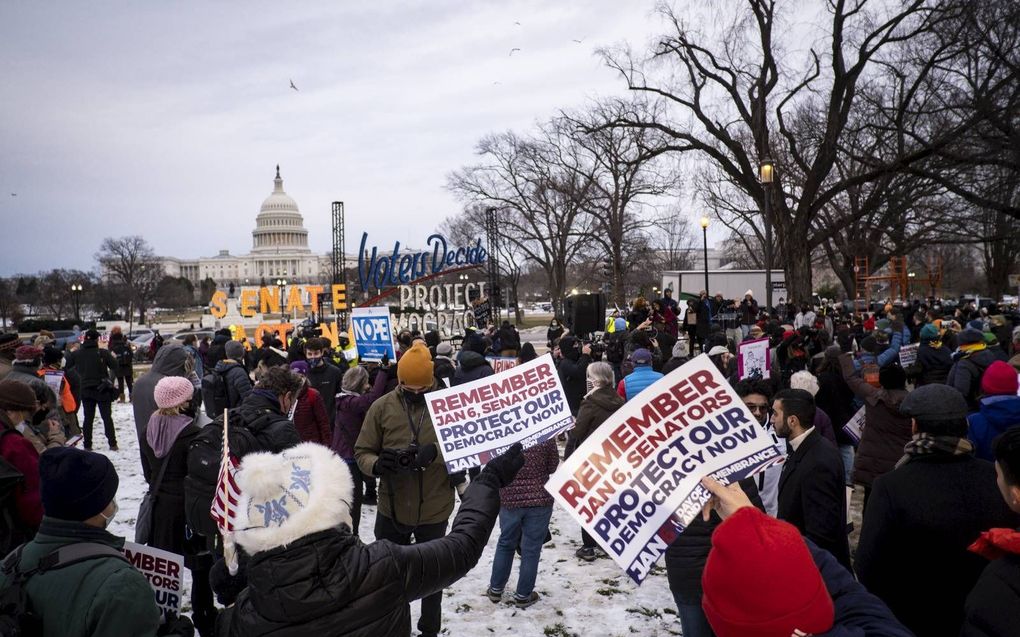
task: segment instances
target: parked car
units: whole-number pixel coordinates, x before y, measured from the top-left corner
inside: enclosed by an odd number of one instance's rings
[[[181,332],[174,335],[168,340],[174,340],[183,343],[185,337],[191,334],[195,336],[198,341],[200,341],[204,338],[208,337],[211,340],[214,336],[214,332],[211,330],[186,330],[188,331]]]

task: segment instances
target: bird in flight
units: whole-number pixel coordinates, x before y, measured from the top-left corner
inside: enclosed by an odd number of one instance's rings
[[[517,26],[522,26],[520,22],[518,21],[516,21],[513,23]]]
[[[13,197],[17,197],[17,193],[11,193],[9,194]]]
[[[515,52],[519,52],[521,49],[517,47],[510,49],[509,57],[510,56],[512,56]]]
[[[298,91],[299,90],[294,83],[293,80],[290,80],[290,88],[291,88],[296,91]]]
[[[582,39],[573,39],[573,43],[574,42],[578,44],[581,44],[585,38],[580,38]]]
[[[499,81],[495,81],[494,80],[493,85],[500,85],[503,83]]]

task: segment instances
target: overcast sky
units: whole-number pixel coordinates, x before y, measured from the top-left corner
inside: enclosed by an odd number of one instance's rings
[[[140,234],[162,255],[190,258],[215,255],[220,248],[246,254],[261,201],[271,192],[275,165],[280,163],[286,191],[298,201],[315,252],[330,250],[330,201],[342,199],[347,207],[347,251],[356,250],[363,230],[382,247],[396,239],[419,246],[442,219],[459,211],[459,204],[444,188],[447,173],[475,160],[474,144],[488,132],[527,129],[533,122],[600,96],[626,93],[623,81],[594,54],[596,47],[628,42],[641,47],[662,28],[651,1],[592,0],[550,3],[543,1],[460,2],[440,0],[416,3],[378,2],[173,2],[4,3],[0,9],[0,216],[5,230],[0,275],[57,267],[94,268],[93,255],[104,237]]]

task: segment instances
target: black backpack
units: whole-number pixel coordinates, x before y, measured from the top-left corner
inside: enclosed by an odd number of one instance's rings
[[[206,414],[211,418],[221,417],[225,409],[230,408],[229,392],[225,376],[214,369],[205,375],[202,380],[202,398]]]
[[[189,445],[187,460],[187,475],[184,480],[185,512],[188,525],[194,532],[206,537],[215,537],[218,532],[216,525],[210,514],[221,463],[223,448],[222,442],[223,430],[221,417],[202,428]],[[258,443],[253,434],[245,427],[238,425],[230,425],[230,448],[235,457],[240,458],[247,453],[258,449]],[[231,411],[230,416],[231,422],[238,422],[240,417]]]
[[[0,569],[8,577],[7,585],[0,593],[0,637],[37,637],[43,634],[42,619],[31,610],[25,586],[30,578],[37,574],[65,567],[85,561],[105,557],[113,557],[127,562],[126,557],[116,548],[98,543],[82,542],[64,546],[42,557],[35,568],[22,572],[19,567],[25,544],[23,544],[5,558]]]
[[[628,332],[623,331],[619,332],[614,332],[606,337],[606,358],[608,362],[615,364],[619,364],[623,362],[625,358],[625,343],[628,337]]]

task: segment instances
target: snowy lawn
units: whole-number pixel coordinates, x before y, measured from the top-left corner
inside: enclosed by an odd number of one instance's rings
[[[640,635],[647,637],[682,634],[663,566],[657,566],[643,585],[639,588],[607,557],[588,564],[573,556],[580,543],[580,527],[563,511],[556,508],[551,521],[552,540],[543,550],[536,587],[542,599],[528,609],[519,610],[510,603],[493,604],[484,596],[489,580],[491,563],[499,533],[498,524],[476,568],[445,592],[443,634],[466,637],[512,634],[526,637],[613,636]],[[94,425],[94,450],[109,456],[116,466],[120,479],[118,498],[120,511],[111,526],[111,531],[132,541],[134,524],[146,486],[142,476],[131,405],[115,403],[113,409],[120,452],[108,452],[100,421]],[[372,539],[376,507],[365,507],[361,527],[365,541]],[[186,570],[183,596],[186,613],[190,608],[190,573]],[[516,581],[516,561],[505,598],[510,596]],[[418,603],[412,605],[413,627],[417,623]]]

